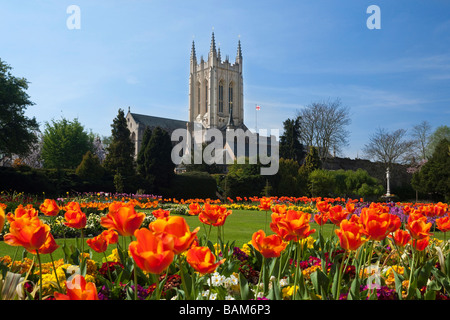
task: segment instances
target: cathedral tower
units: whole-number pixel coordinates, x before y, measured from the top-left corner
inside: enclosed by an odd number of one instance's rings
[[[220,48],[216,48],[214,33],[212,33],[211,43],[207,61],[205,61],[202,55],[199,62],[197,60],[194,41],[192,44],[190,63],[189,92],[189,122],[193,122],[202,123],[204,128],[211,128],[226,129],[227,125],[238,128],[245,127],[244,123],[243,90],[243,81],[242,66],[243,62],[240,39],[238,42],[237,52],[234,64],[230,62],[228,56],[222,62]]]

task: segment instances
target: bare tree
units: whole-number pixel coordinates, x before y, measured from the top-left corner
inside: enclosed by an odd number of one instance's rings
[[[400,129],[390,132],[383,128],[378,128],[376,132],[371,136],[369,141],[363,148],[364,154],[370,159],[381,162],[385,165],[386,168],[390,167],[394,163],[403,163],[408,159],[413,145],[413,141],[407,140],[405,138],[407,131],[404,129]]]
[[[417,151],[417,155],[420,160],[428,159],[427,158],[427,153],[429,142],[430,142],[431,126],[428,121],[424,120],[419,124],[413,126],[411,135],[414,140]]]
[[[41,132],[37,131],[35,132],[36,136],[36,140],[30,147],[30,151],[23,159],[24,164],[25,164],[33,168],[42,168],[43,166],[43,162],[41,157],[41,153],[43,144],[43,136]]]
[[[300,129],[301,131],[301,142],[305,145],[318,147],[319,151],[319,155],[322,161],[328,159],[333,152],[333,155],[341,153],[343,147],[348,145],[348,138],[349,132],[345,129],[351,122],[349,115],[349,109],[341,104],[340,98],[332,101],[315,102],[298,111],[297,114],[301,119]]]

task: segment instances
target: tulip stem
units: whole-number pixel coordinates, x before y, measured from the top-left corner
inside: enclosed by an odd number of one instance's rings
[[[38,259],[39,265],[39,282],[39,300],[42,300],[42,266],[40,256],[38,250],[36,250],[36,254]]]
[[[338,300],[339,300],[341,288],[341,282],[342,280],[343,270],[347,268],[346,264],[348,263],[350,255],[348,257],[346,262],[345,260],[347,251],[344,251],[344,256],[343,256],[339,270],[339,274],[338,279],[336,296],[335,299]],[[345,263],[345,268],[344,265],[344,261]]]
[[[55,265],[54,260],[52,256],[52,253],[50,253],[50,256],[53,268],[55,275],[56,281],[59,289],[62,293],[62,287],[61,287],[57,273],[57,271]]]
[[[108,275],[110,279],[111,283],[113,283],[113,281],[110,270],[107,258],[105,251],[103,253],[105,258],[105,262],[107,269]]]
[[[263,275],[265,264],[265,258],[266,257],[262,256],[262,261],[261,270],[259,276],[258,282],[255,294],[255,300],[257,300],[260,286],[262,277]]]
[[[266,234],[267,230],[266,232],[267,229],[267,216],[268,214],[266,209],[265,211],[265,229],[264,230]]]
[[[16,258],[19,248],[20,247],[16,247],[16,249],[11,263],[10,272],[13,272],[14,266],[14,265]]]
[[[182,264],[182,260],[181,255],[178,255],[179,265],[180,275],[182,283],[185,293],[185,298],[186,300],[190,300],[190,296],[189,292],[187,288],[187,285],[185,281],[183,265]]]

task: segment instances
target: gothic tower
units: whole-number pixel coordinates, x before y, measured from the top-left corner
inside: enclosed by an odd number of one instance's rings
[[[239,39],[236,57],[234,64],[230,62],[228,56],[222,61],[220,50],[216,48],[214,33],[212,33],[211,43],[207,61],[205,61],[201,55],[200,62],[197,61],[194,40],[192,44],[190,63],[189,92],[189,122],[193,122],[202,123],[204,128],[211,128],[226,129],[226,127],[245,127],[244,122],[243,91],[243,80],[242,67],[243,61],[240,41]]]

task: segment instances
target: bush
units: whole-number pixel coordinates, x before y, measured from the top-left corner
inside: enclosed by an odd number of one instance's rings
[[[384,193],[384,188],[377,179],[372,177],[364,169],[359,169],[355,171],[351,170],[341,170],[333,171],[321,169],[318,169],[311,172],[309,176],[309,186],[313,196],[332,197],[346,197],[357,198],[361,197],[366,198],[373,198],[375,199]]]
[[[166,197],[171,197],[179,199],[193,199],[198,198],[207,199],[205,198],[216,199],[217,197],[216,193],[217,187],[216,181],[210,174],[203,172],[197,172],[188,172],[174,176],[172,180],[170,188],[165,189],[162,194]]]
[[[95,182],[99,181],[103,177],[105,173],[105,169],[101,165],[99,158],[90,151],[88,151],[83,157],[81,162],[76,169],[75,173],[83,180],[91,182]]]

